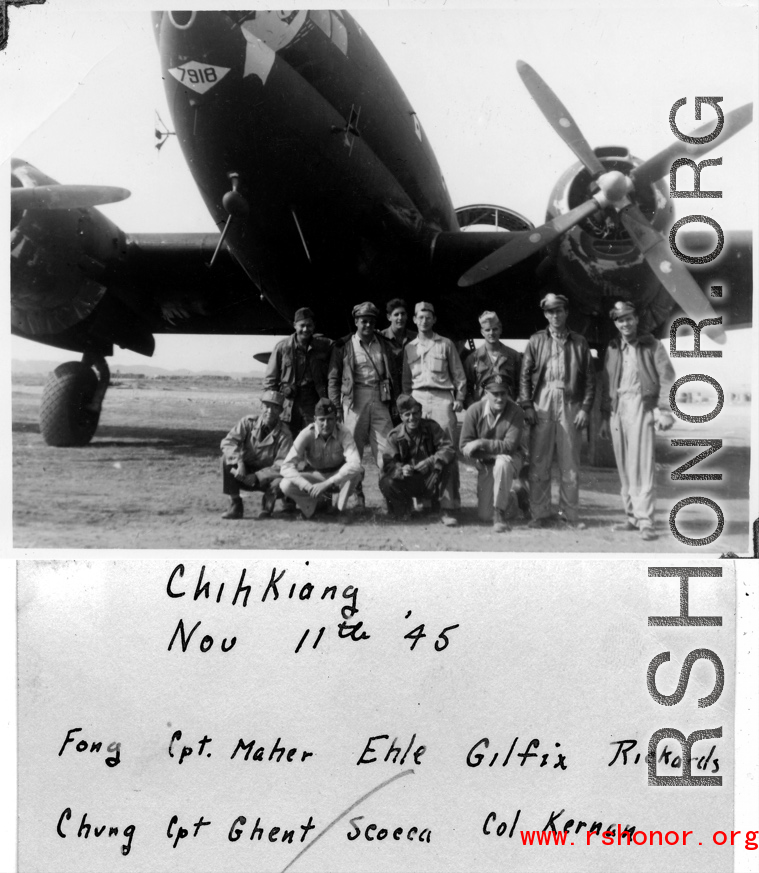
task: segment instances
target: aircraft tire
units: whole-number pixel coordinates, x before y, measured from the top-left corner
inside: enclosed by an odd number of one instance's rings
[[[58,447],[80,447],[88,444],[96,432],[100,414],[86,409],[98,386],[98,380],[93,370],[82,362],[67,362],[57,367],[49,376],[44,386],[39,417],[40,431],[47,445]]]

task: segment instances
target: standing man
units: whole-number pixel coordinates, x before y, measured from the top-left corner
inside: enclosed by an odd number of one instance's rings
[[[356,327],[355,333],[342,339],[333,347],[328,378],[330,399],[337,409],[342,408],[342,419],[355,441],[360,458],[368,443],[378,468],[381,473],[382,455],[387,451],[387,437],[393,426],[389,409],[396,393],[392,380],[391,352],[385,338],[375,330],[379,311],[373,303],[365,302],[354,307],[352,312]],[[360,487],[356,493],[356,503],[360,509],[365,503],[363,491]]]
[[[482,399],[484,394],[483,383],[498,374],[508,390],[509,399],[515,402],[519,396],[522,355],[501,342],[502,324],[497,314],[492,311],[485,311],[479,316],[480,330],[485,342],[467,357],[463,364],[467,379],[467,390],[466,407]],[[530,516],[530,499],[527,482],[529,455],[529,429],[522,423],[521,468],[515,489],[519,507],[528,519]]]
[[[404,299],[394,298],[386,304],[386,314],[391,326],[380,332],[387,340],[391,354],[390,361],[393,372],[393,382],[398,388],[399,394],[402,378],[404,351],[407,344],[416,337],[416,333],[406,329],[408,318],[408,308]],[[397,426],[402,419],[394,402],[391,408],[392,423]]]
[[[447,433],[452,444],[456,446],[457,424],[456,413],[462,410],[466,392],[466,378],[460,358],[452,341],[437,334],[433,330],[436,319],[434,306],[427,302],[417,302],[415,309],[414,321],[418,329],[418,336],[407,344],[404,354],[403,394],[412,394],[421,404],[423,417],[437,422]],[[447,526],[455,526],[459,523],[453,514],[460,506],[458,463],[454,461],[449,479],[441,500],[442,513],[440,521]]]
[[[498,533],[510,530],[507,518],[516,511],[517,497],[512,495],[513,486],[518,482],[518,475],[522,465],[521,446],[524,415],[521,409],[509,396],[509,389],[503,377],[497,373],[487,376],[483,384],[484,397],[468,408],[465,416],[461,434],[460,446],[464,456],[475,461],[478,468],[478,515],[481,521],[492,521],[494,531]]]
[[[402,423],[391,431],[388,438],[389,449],[384,458],[383,470],[379,485],[388,505],[388,515],[401,520],[407,520],[410,515],[413,497],[431,500],[434,513],[439,511],[441,493],[447,482],[456,454],[448,436],[436,422],[422,418],[421,404],[411,396],[403,394],[396,400]]]
[[[281,496],[279,488],[282,478],[280,469],[293,443],[291,432],[280,418],[284,402],[282,394],[275,391],[267,391],[262,395],[263,412],[258,416],[244,416],[221,442],[222,460],[223,493],[230,497],[230,507],[221,517],[230,520],[242,519],[244,515],[243,501],[239,491],[264,491],[262,502],[263,515],[271,516],[277,497]]]
[[[560,521],[572,528],[585,529],[578,516],[581,431],[588,423],[595,392],[595,371],[588,344],[584,337],[566,328],[569,300],[563,295],[548,292],[542,299],[540,305],[548,322],[548,328],[532,335],[523,356],[519,400],[531,429],[530,450],[530,482],[533,520],[527,526],[535,528],[547,527],[551,520],[551,468],[555,451],[557,456],[560,476]]]
[[[497,314],[492,311],[485,311],[479,317],[480,331],[485,342],[467,357],[464,363],[464,367],[467,380],[467,406],[483,398],[483,383],[490,375],[500,375],[509,391],[511,400],[516,402],[519,395],[519,381],[522,355],[503,344],[500,340],[502,333],[502,324]]]
[[[332,342],[328,338],[315,336],[315,320],[312,310],[304,307],[296,311],[293,324],[295,333],[277,344],[269,360],[264,380],[264,388],[280,392],[285,396],[285,409],[281,418],[288,422],[294,436],[313,421],[315,406],[319,398],[327,395],[327,378]]]
[[[337,409],[328,399],[322,397],[315,406],[315,421],[306,427],[296,438],[282,466],[282,492],[294,501],[305,518],[310,518],[314,515],[320,500],[324,501],[331,492],[338,490],[337,510],[341,511],[345,506],[350,492],[361,480],[363,470],[353,437],[345,426],[337,422]]]
[[[654,528],[655,502],[655,430],[665,431],[672,427],[674,420],[668,408],[669,392],[675,378],[674,368],[662,344],[650,334],[638,335],[638,317],[635,307],[630,302],[619,301],[609,313],[621,336],[611,340],[606,352],[601,407],[603,420],[598,436],[609,439],[609,419],[615,457],[621,482],[621,494],[626,515],[626,522],[613,525],[613,531],[627,531],[638,530],[642,539],[649,541],[658,538]]]

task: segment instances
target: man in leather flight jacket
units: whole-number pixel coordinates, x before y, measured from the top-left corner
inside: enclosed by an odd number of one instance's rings
[[[328,338],[314,335],[315,327],[314,315],[311,309],[304,307],[296,311],[293,324],[295,331],[293,335],[277,343],[269,360],[264,380],[264,389],[282,393],[285,398],[285,407],[281,420],[288,422],[294,437],[314,419],[314,408],[320,397],[326,397],[329,361],[333,342]]]
[[[380,473],[382,468],[382,457],[387,448],[387,437],[393,427],[390,408],[398,392],[393,380],[394,371],[391,362],[391,353],[386,339],[375,329],[379,311],[372,302],[364,302],[354,307],[352,311],[357,331],[341,339],[334,346],[331,357],[328,380],[329,398],[338,410],[338,414],[353,437],[360,457],[368,443]],[[355,502],[362,505],[364,501],[363,489],[359,486],[355,494]]]
[[[566,328],[568,313],[568,298],[549,292],[540,302],[549,327],[532,335],[523,354],[519,402],[531,427],[530,450],[530,473],[532,520],[528,526],[540,528],[551,524],[551,469],[554,452],[557,456],[560,474],[560,507],[559,520],[570,527],[582,529],[586,526],[578,518],[581,431],[588,423],[595,393],[595,370],[588,343],[583,336]]]

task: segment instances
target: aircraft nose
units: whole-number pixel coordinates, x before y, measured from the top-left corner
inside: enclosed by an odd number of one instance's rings
[[[234,71],[241,76],[245,55],[245,40],[228,14],[224,12],[192,11],[167,11],[157,14],[154,18],[157,41],[167,84],[173,79],[184,89],[189,99],[195,100],[210,92],[212,96],[217,93],[219,84],[235,78]]]

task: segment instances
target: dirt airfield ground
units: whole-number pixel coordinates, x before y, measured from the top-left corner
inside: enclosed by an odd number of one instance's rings
[[[13,490],[14,544],[15,548],[178,549],[339,549],[431,551],[574,552],[685,552],[706,557],[730,551],[748,554],[749,404],[726,405],[716,425],[679,426],[658,441],[657,460],[659,540],[645,544],[636,533],[613,533],[610,525],[623,519],[616,469],[583,468],[581,475],[581,515],[588,528],[584,531],[530,530],[519,520],[507,534],[497,534],[476,519],[476,470],[461,463],[462,508],[459,528],[446,528],[422,514],[405,525],[388,522],[377,483],[376,469],[367,452],[366,498],[369,509],[364,516],[320,516],[310,521],[277,510],[271,519],[257,520],[261,497],[256,494],[245,499],[246,519],[234,522],[220,519],[227,500],[222,494],[218,463],[220,439],[241,416],[256,409],[260,388],[258,381],[213,381],[206,379],[121,379],[117,376],[108,392],[96,437],[86,448],[58,449],[44,445],[37,422],[43,379],[17,373],[13,386]],[[711,497],[721,506],[725,517],[724,532],[712,545],[695,549],[677,541],[665,525],[672,505],[691,495]],[[722,482],[672,482],[669,473],[698,450],[671,448],[670,437],[723,438],[723,449],[698,469],[724,473]],[[691,537],[705,537],[715,529],[714,513],[706,510],[698,523],[693,510],[685,509],[678,515],[679,530]]]

